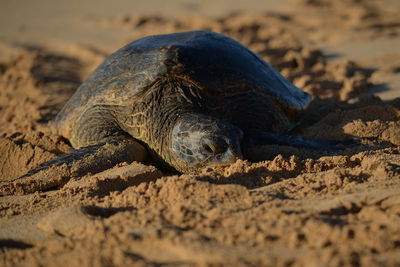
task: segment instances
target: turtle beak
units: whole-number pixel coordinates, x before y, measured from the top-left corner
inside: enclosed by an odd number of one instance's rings
[[[243,156],[241,150],[241,143],[243,139],[243,133],[239,128],[240,132],[237,134],[237,138],[233,139],[235,141],[229,144],[229,148],[228,149],[225,153],[225,158],[226,162],[235,162],[239,159],[243,159]]]
[[[232,150],[227,152],[229,153],[227,154],[231,154],[229,156],[233,159],[232,162],[236,162],[239,159],[241,159],[242,161],[243,157],[243,156],[240,150],[240,146],[239,149],[236,151]]]
[[[241,146],[243,141],[244,135],[243,131],[239,128],[237,128],[237,138],[238,140],[234,147],[234,149],[232,149],[232,153],[236,158],[235,162],[238,159],[243,159],[242,151],[241,150]]]
[[[229,148],[227,151],[220,155],[219,156],[217,162],[214,163],[219,164],[228,164],[236,162],[239,159],[243,159],[243,157],[241,151],[236,149]]]

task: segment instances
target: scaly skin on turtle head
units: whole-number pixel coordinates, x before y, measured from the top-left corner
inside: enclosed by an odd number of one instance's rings
[[[182,172],[189,172],[202,167],[215,165],[232,163],[242,158],[240,143],[243,137],[243,133],[241,129],[227,122],[222,121],[212,117],[199,114],[187,114],[179,118],[172,130],[171,143],[172,148],[170,153],[172,165],[178,170]]]

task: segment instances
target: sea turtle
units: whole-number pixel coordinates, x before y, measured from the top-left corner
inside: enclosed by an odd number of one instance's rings
[[[207,31],[192,31],[162,35],[149,36],[130,43],[108,57],[82,84],[53,121],[52,126],[58,134],[68,139],[75,149],[58,161],[57,166],[64,162],[70,163],[83,155],[91,154],[97,147],[106,143],[123,144],[123,156],[107,161],[107,158],[97,157],[96,166],[109,162],[113,164],[126,160],[143,159],[145,151],[162,166],[172,168],[180,172],[189,172],[205,166],[224,163],[231,163],[240,158],[252,158],[250,147],[272,144],[321,149],[327,147],[325,143],[288,136],[287,132],[310,102],[310,95],[296,87],[256,54],[238,42],[224,35]]]

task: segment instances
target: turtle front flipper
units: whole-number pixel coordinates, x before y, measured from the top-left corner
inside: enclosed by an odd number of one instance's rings
[[[281,151],[275,149],[277,147],[281,146],[294,149],[290,153],[296,150],[311,150],[332,152],[344,150],[346,146],[353,146],[351,140],[342,141],[314,140],[304,139],[299,136],[294,136],[273,132],[266,132],[259,130],[253,129],[245,131],[242,147],[243,153],[245,158],[254,161],[271,160],[278,154],[284,154],[285,150]],[[272,147],[274,149],[268,149],[268,147]]]
[[[39,191],[43,191],[60,187],[67,183],[72,178],[81,177],[89,173],[97,173],[112,167],[119,163],[136,161],[143,162],[146,156],[146,152],[145,148],[133,139],[127,139],[119,140],[114,138],[110,143],[100,144],[74,149],[69,152],[42,164],[22,176],[11,181],[0,182],[0,195],[23,194],[27,194]]]

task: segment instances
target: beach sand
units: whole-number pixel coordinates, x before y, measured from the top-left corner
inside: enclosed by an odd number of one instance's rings
[[[177,1],[96,1],[71,1],[62,3],[46,0],[34,1],[5,1],[0,4],[0,141],[0,211],[0,266],[103,266],[150,265],[191,266],[195,265],[312,266],[400,266],[400,17],[400,5],[397,1],[349,0],[289,0],[276,5],[276,1]],[[312,95],[313,99],[294,135],[317,140],[356,140],[357,144],[335,153],[302,150],[275,146],[259,148],[261,153],[270,152],[272,160],[252,163],[240,160],[231,165],[203,169],[196,174],[172,174],[150,164],[124,163],[100,173],[87,175],[79,179],[68,176],[68,171],[46,178],[53,180],[62,179],[62,186],[27,194],[15,184],[7,182],[24,174],[38,165],[70,150],[68,141],[50,132],[48,123],[63,106],[86,76],[111,53],[125,44],[143,36],[199,29],[211,30],[230,36],[256,52],[297,86]]]

